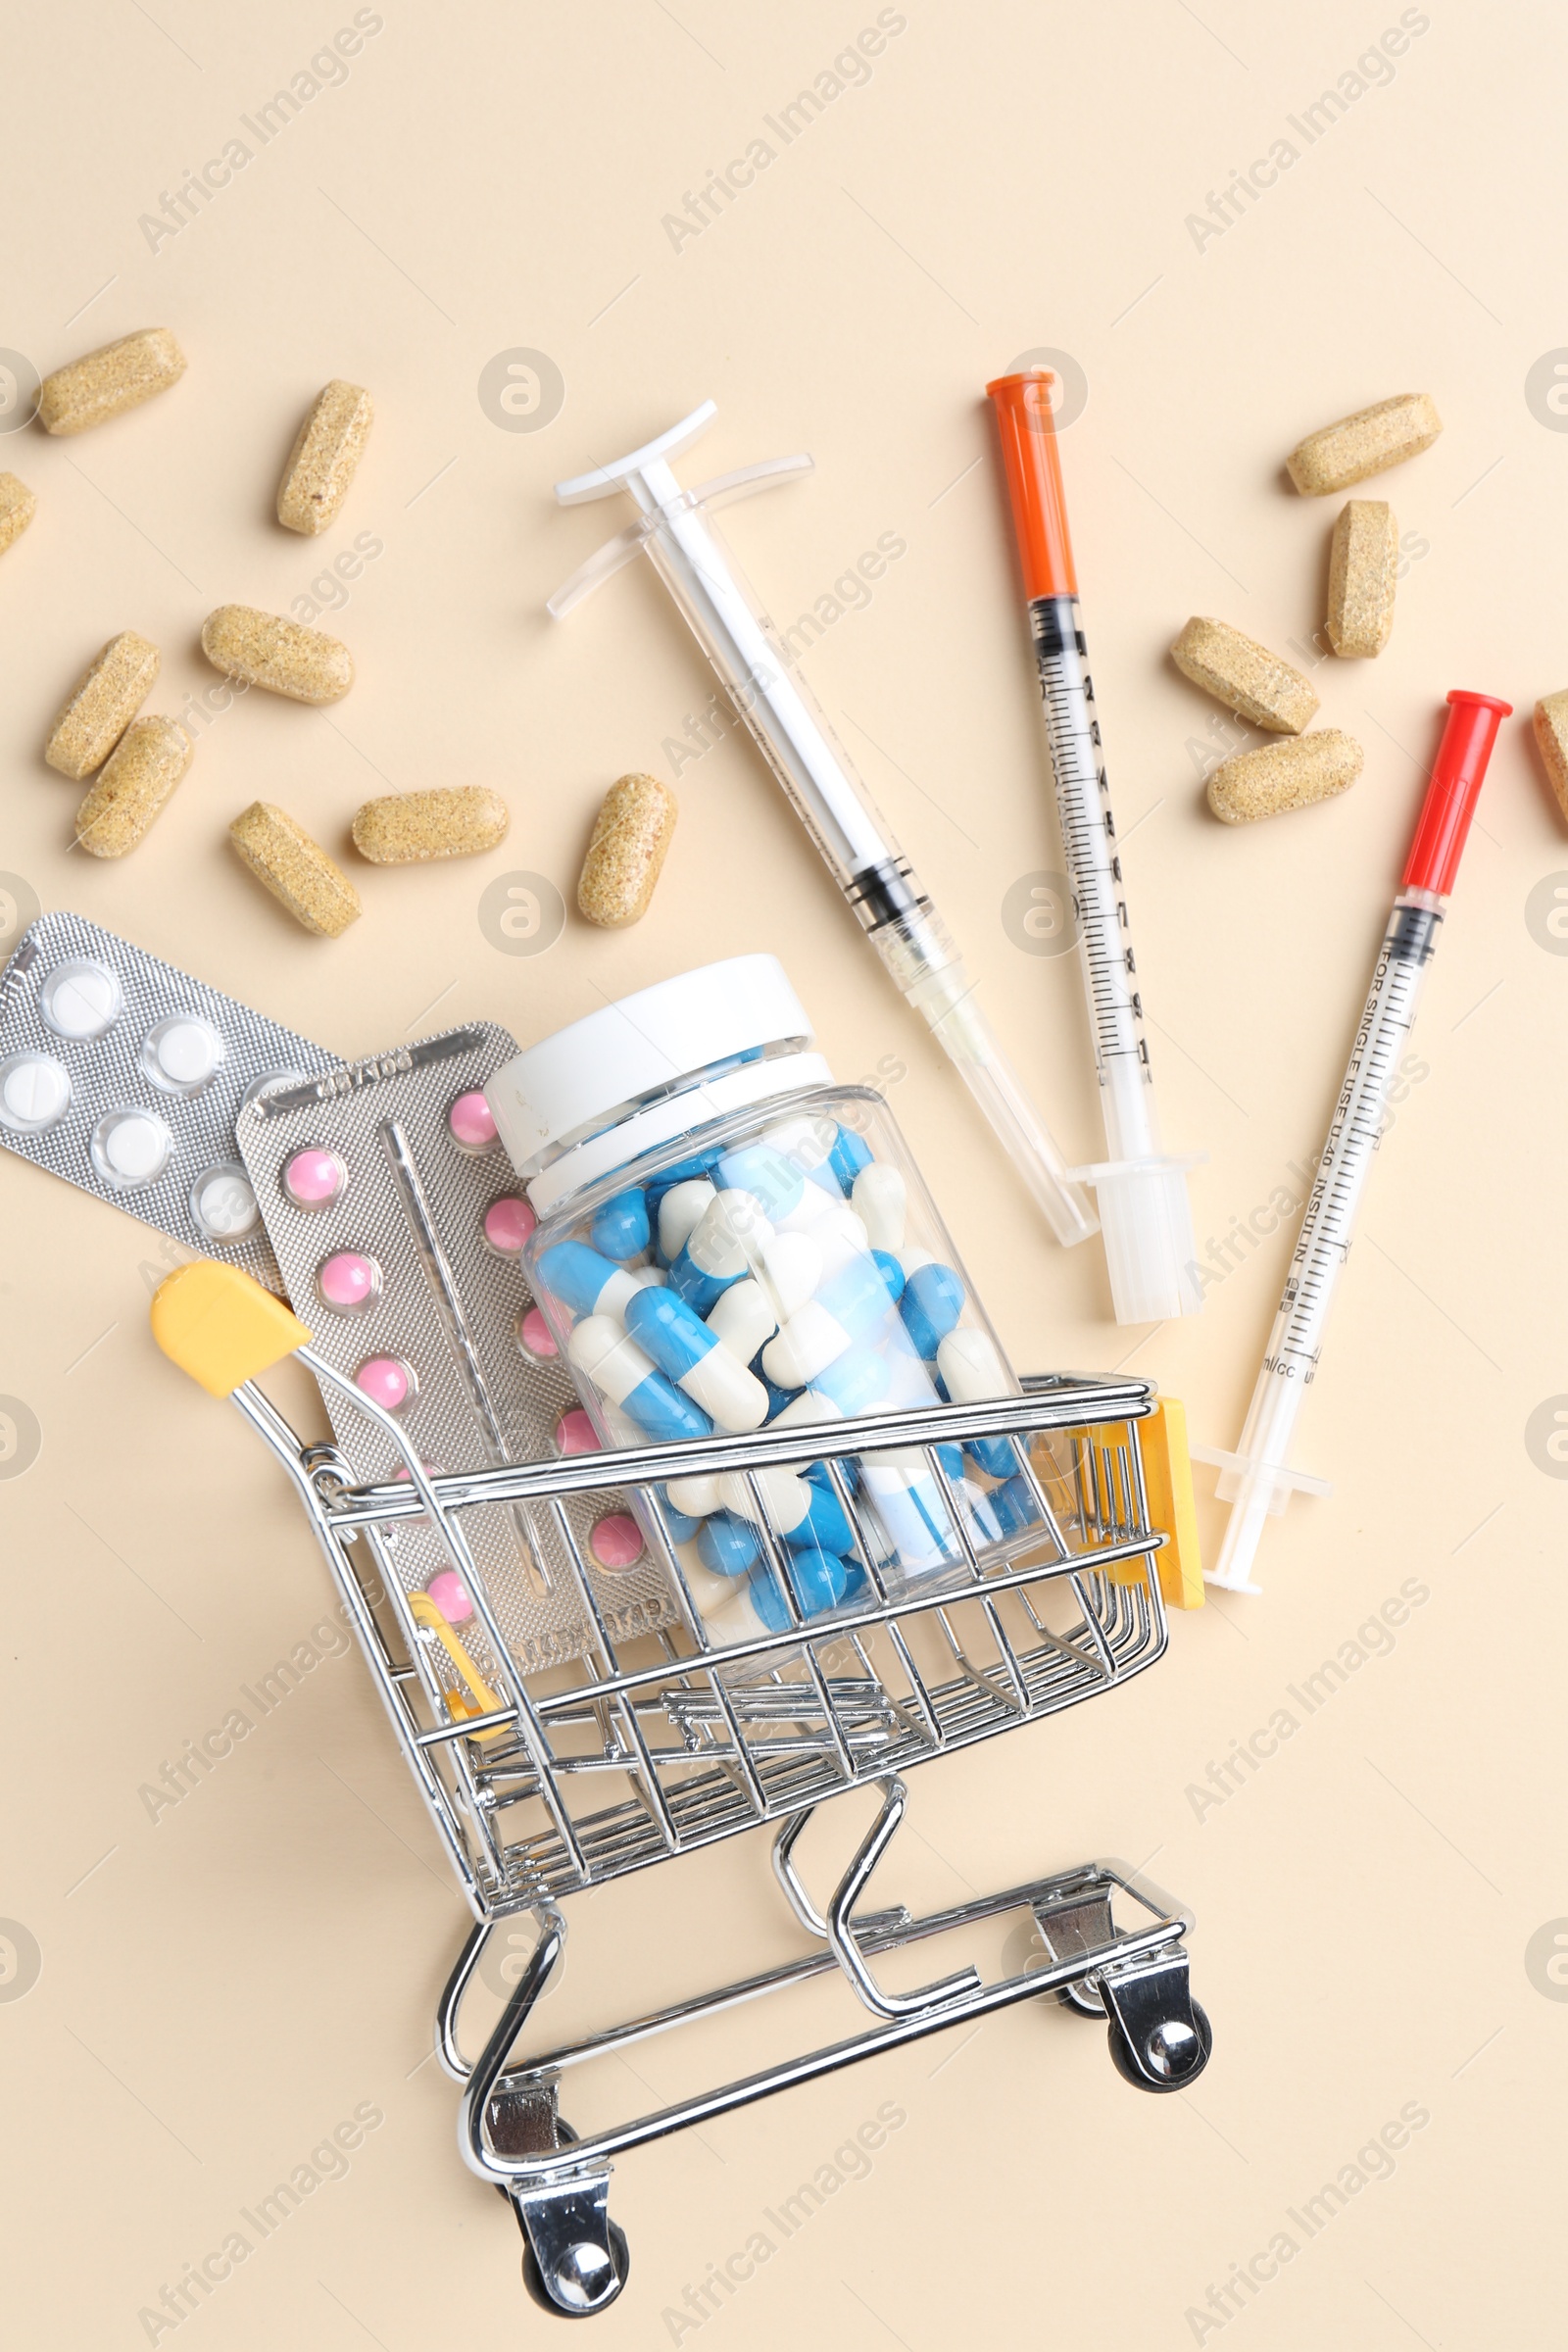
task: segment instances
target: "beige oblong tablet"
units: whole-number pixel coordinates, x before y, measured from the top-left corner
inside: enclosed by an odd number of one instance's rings
[[[584,917],[602,927],[623,927],[639,920],[648,908],[679,815],[675,796],[657,778],[647,773],[629,773],[612,784],[599,808],[578,884],[577,903]]]
[[[318,936],[337,937],[363,912],[355,887],[322,849],[280,808],[257,801],[229,825],[229,838],[244,864],[307,930]]]
[[[1390,506],[1381,501],[1348,501],[1337,520],[1332,534],[1326,632],[1336,654],[1343,658],[1375,658],[1388,643],[1394,623],[1398,549],[1397,524]]]
[[[71,779],[80,781],[105,761],[143,703],[160,673],[160,649],[134,631],[123,631],[106,643],[73,691],[57,718],[43,751],[46,762]]]
[[[1328,728],[1270,745],[1224,761],[1209,778],[1207,792],[1211,811],[1225,824],[1242,824],[1301,808],[1336,796],[1355,781],[1363,763],[1362,748],[1353,738]]]
[[[36,495],[12,472],[0,472],[0,554],[8,550],[29,525],[36,511]]]
[[[373,406],[367,390],[336,378],[321,390],[299,430],[277,495],[277,517],[284,526],[306,535],[317,535],[328,527],[341,507],[362,455],[373,417]]]
[[[75,435],[131,409],[173,385],[185,371],[186,362],[174,335],[166,328],[141,329],[92,352],[48,375],[40,387],[37,414],[47,432],[61,436]]]
[[[189,767],[195,747],[185,729],[172,718],[155,715],[134,719],[80,804],[75,820],[76,845],[95,857],[111,859],[125,855],[143,839]]]
[[[224,673],[273,693],[311,705],[333,703],[347,693],[354,680],[354,663],[346,646],[326,633],[253,608],[230,604],[212,612],[202,626],[201,645],[208,660]]]
[[[1538,701],[1533,713],[1534,734],[1549,780],[1564,814],[1568,818],[1568,690],[1552,694]]]
[[[1298,733],[1310,723],[1320,701],[1307,678],[1240,631],[1221,621],[1196,616],[1190,619],[1171,648],[1172,659],[1183,673],[1228,708],[1260,727],[1283,733]]]
[[[1444,429],[1433,400],[1426,394],[1402,394],[1356,413],[1306,437],[1285,461],[1294,486],[1303,495],[1329,495],[1418,455],[1432,445]]]
[[[479,786],[435,789],[382,797],[364,804],[353,818],[352,835],[357,851],[371,863],[402,864],[476,855],[494,848],[505,838],[511,818],[507,805],[496,792]]]

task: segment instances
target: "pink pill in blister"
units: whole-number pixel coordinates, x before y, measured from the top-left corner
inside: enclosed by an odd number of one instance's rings
[[[359,1251],[343,1250],[328,1256],[318,1270],[317,1285],[319,1296],[326,1305],[340,1312],[360,1312],[373,1304],[381,1289],[380,1269],[374,1258]]]
[[[403,1359],[391,1356],[377,1356],[367,1360],[354,1375],[355,1383],[371,1401],[394,1413],[404,1408],[416,1394],[416,1380],[412,1367]]]
[[[518,1344],[522,1352],[536,1359],[546,1360],[555,1359],[560,1351],[542,1310],[534,1305],[518,1316],[516,1327]]]
[[[484,1215],[482,1228],[485,1241],[499,1255],[514,1257],[518,1256],[537,1224],[536,1214],[527,1201],[517,1197],[506,1197],[491,1203]]]
[[[628,1513],[613,1513],[601,1518],[593,1527],[589,1541],[590,1549],[596,1562],[605,1569],[615,1571],[627,1569],[642,1556],[645,1540],[635,1520]]]
[[[347,1184],[347,1172],[336,1152],[310,1146],[292,1154],[283,1167],[281,1181],[287,1197],[300,1208],[314,1210],[330,1206],[342,1196]]]
[[[426,1591],[429,1597],[450,1625],[466,1623],[474,1614],[472,1601],[456,1570],[446,1569],[432,1577]]]
[[[497,1129],[495,1119],[484,1094],[479,1091],[470,1091],[456,1099],[448,1111],[449,1132],[460,1149],[472,1152],[488,1151],[497,1142]]]
[[[601,1449],[601,1442],[586,1411],[575,1407],[562,1414],[556,1425],[553,1439],[559,1453],[568,1455]]]

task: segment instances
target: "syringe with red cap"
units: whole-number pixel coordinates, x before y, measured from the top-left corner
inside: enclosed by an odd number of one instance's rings
[[[1055,379],[1049,369],[1029,369],[990,382],[1014,524],[1054,780],[1063,850],[1080,930],[1081,960],[1100,1089],[1106,1157],[1071,1173],[1096,1192],[1115,1316],[1123,1323],[1154,1322],[1196,1311],[1201,1305],[1185,1171],[1202,1154],[1171,1155],[1161,1150],[1139,973],[1128,921],[1127,897],[1101,744],[1101,732],[1081,622],[1052,406]]]
[[[1257,1592],[1250,1574],[1265,1517],[1282,1514],[1293,1491],[1328,1494],[1329,1483],[1289,1467],[1294,1427],[1306,1390],[1317,1376],[1329,1308],[1350,1247],[1362,1196],[1387,1117],[1387,1091],[1398,1068],[1500,722],[1512,706],[1492,697],[1457,690],[1448,695],[1448,718],[1373,977],[1240,1443],[1234,1453],[1193,1445],[1193,1456],[1220,1467],[1217,1494],[1233,1506],[1219,1557],[1206,1581],[1233,1591]]]

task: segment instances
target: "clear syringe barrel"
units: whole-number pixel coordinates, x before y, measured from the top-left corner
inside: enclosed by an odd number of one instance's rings
[[[1076,1244],[1096,1231],[1095,1209],[1018,1081],[975,1000],[972,982],[949,933],[697,494],[682,491],[659,443],[583,482],[627,489],[643,512],[639,540],[779,783],[789,798],[898,987],[947,1052],[1061,1244]],[[576,483],[559,486],[563,497],[590,494]]]
[[[1209,1582],[1234,1590],[1257,1591],[1250,1575],[1266,1517],[1283,1512],[1293,1490],[1327,1493],[1324,1482],[1293,1469],[1290,1458],[1296,1422],[1306,1391],[1317,1378],[1329,1309],[1346,1266],[1373,1159],[1389,1122],[1388,1093],[1400,1065],[1497,728],[1510,707],[1492,698],[1457,691],[1449,696],[1449,717],[1401,883],[1386,930],[1238,1447],[1234,1455],[1196,1447],[1200,1457],[1221,1464],[1217,1494],[1232,1511]]]
[[[1286,1476],[1295,1425],[1306,1391],[1316,1378],[1330,1307],[1347,1263],[1372,1162],[1388,1119],[1388,1095],[1405,1051],[1426,973],[1444,915],[1445,902],[1430,890],[1400,891],[1384,937],[1237,1451],[1218,1479],[1216,1494],[1233,1507],[1211,1582],[1246,1589],[1264,1516],[1283,1512],[1294,1483]]]
[[[1107,1160],[1083,1172],[1097,1190],[1115,1314],[1124,1324],[1155,1321],[1197,1311],[1201,1303],[1185,1172],[1189,1162],[1162,1153],[1140,983],[1075,577],[1052,405],[1056,380],[1049,369],[1032,369],[996,380],[986,388],[993,403],[1022,568],[1065,858],[1079,925],[1079,952],[1101,1096]]]

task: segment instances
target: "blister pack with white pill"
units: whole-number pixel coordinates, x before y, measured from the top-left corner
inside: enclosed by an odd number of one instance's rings
[[[313,1332],[315,1348],[406,1430],[410,1454],[444,1472],[594,1449],[599,1443],[520,1266],[535,1218],[500,1147],[483,1085],[517,1050],[505,1030],[478,1022],[355,1062],[254,1101],[240,1121],[239,1144],[295,1311]],[[510,1651],[530,1672],[581,1655],[590,1639],[576,1571],[552,1510],[564,1506],[607,1629],[618,1641],[678,1622],[663,1576],[634,1516],[616,1496],[601,1495],[546,1510],[500,1504],[465,1513],[466,1531]],[[420,1522],[399,1522],[386,1539],[407,1592],[424,1592],[483,1671],[492,1667],[479,1620],[434,1532]],[[388,1453],[383,1427],[330,1388],[324,1401],[338,1439],[358,1474],[370,1482],[408,1475]]]
[[[24,933],[0,977],[0,1145],[198,1251],[237,1264],[276,1293],[284,1287],[235,1139],[235,1121],[244,1103],[270,1083],[307,1078],[336,1065],[327,1051],[78,915],[62,910],[39,916]]]

